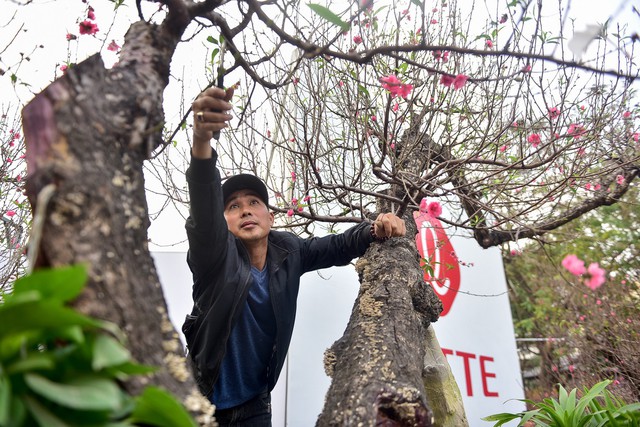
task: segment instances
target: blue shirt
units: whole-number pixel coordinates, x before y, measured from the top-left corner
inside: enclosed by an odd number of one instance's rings
[[[218,409],[226,409],[242,404],[263,392],[267,391],[267,369],[273,351],[276,329],[275,319],[269,293],[268,269],[266,267],[261,271],[252,266],[251,271],[253,278],[246,301],[238,320],[231,332],[222,363],[219,377],[214,387],[211,399]]]

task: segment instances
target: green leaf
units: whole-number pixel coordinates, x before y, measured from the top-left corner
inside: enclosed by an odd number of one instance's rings
[[[154,387],[148,387],[144,391],[136,400],[136,406],[129,420],[133,423],[140,424],[147,424],[158,427],[196,427],[198,426],[183,406],[169,393],[161,389]]]
[[[2,374],[1,367],[0,365],[0,426],[4,426],[7,425],[10,419],[11,397],[12,390],[11,385],[9,378]]]
[[[337,15],[327,8],[319,4],[309,3],[308,7],[312,9],[313,11],[324,19],[340,27],[342,31],[346,31],[350,29],[350,24],[344,21]]]
[[[216,57],[220,50],[219,48],[214,48],[211,54],[211,63],[214,64],[215,62],[215,57]]]
[[[482,420],[487,421],[496,421],[493,427],[498,427],[506,423],[515,419],[521,418],[522,414],[518,413],[514,414],[508,413],[499,413],[482,418]]]
[[[70,425],[61,420],[53,414],[37,400],[27,396],[23,399],[29,411],[35,419],[40,427],[71,427]]]
[[[143,365],[131,362],[127,362],[120,365],[111,367],[105,370],[112,375],[119,376],[120,373],[125,376],[136,375],[144,375],[156,372],[158,368],[150,366]]]
[[[93,344],[93,356],[92,365],[93,369],[97,371],[106,367],[111,367],[123,364],[131,359],[131,355],[129,351],[117,341],[113,338],[103,334],[97,336]]]
[[[84,287],[87,279],[87,275],[85,267],[81,265],[77,265],[69,267],[43,270],[39,270],[27,276],[20,278],[15,282],[14,291],[16,295],[32,291],[38,291],[42,295],[43,299],[48,299],[57,300],[63,302],[69,301],[77,297]]]
[[[25,382],[34,392],[62,406],[79,410],[96,411],[114,411],[119,409],[123,403],[121,392],[115,382],[107,379],[91,377],[86,377],[76,378],[66,383],[60,383],[54,382],[38,374],[30,373],[25,375]]]
[[[208,36],[207,39],[207,41],[213,44],[214,44],[218,45],[218,41],[212,36]]]
[[[419,7],[420,8],[422,8],[422,2],[419,0],[411,0],[411,4],[412,3]]]
[[[65,328],[73,326],[102,327],[103,323],[80,314],[73,310],[62,306],[57,301],[32,301],[22,304],[6,304],[0,307],[0,324],[3,326],[0,329],[0,339],[12,334],[35,330],[54,330],[58,328]]]
[[[369,96],[369,91],[364,86],[359,84],[358,87],[358,91],[361,92],[366,95]]]
[[[16,373],[29,372],[37,370],[49,370],[54,369],[55,363],[51,355],[46,353],[36,353],[27,355],[26,358],[21,359],[7,366],[7,373],[11,375]]]

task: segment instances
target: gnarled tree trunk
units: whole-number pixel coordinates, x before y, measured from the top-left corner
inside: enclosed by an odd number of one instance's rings
[[[212,406],[199,393],[187,368],[178,335],[168,318],[165,300],[147,244],[148,214],[144,188],[143,163],[160,141],[163,123],[162,96],[168,81],[170,60],[180,36],[164,28],[139,22],[130,27],[119,65],[107,71],[97,54],[73,68],[34,98],[23,110],[23,124],[27,150],[27,192],[35,213],[43,215],[44,223],[41,232],[37,266],[53,266],[86,263],[89,273],[89,285],[75,304],[82,313],[114,322],[125,332],[133,358],[140,363],[160,367],[159,371],[150,378],[134,377],[125,385],[128,391],[136,395],[149,382],[159,385],[179,396],[193,413],[211,418]],[[43,188],[54,188],[53,195],[48,202],[36,202]]]
[[[415,235],[415,225],[407,221],[408,237],[392,239],[382,244],[373,244],[356,265],[360,278],[361,286],[346,332],[325,354],[325,369],[333,379],[326,397],[325,407],[317,422],[318,426],[374,425],[401,426],[430,426],[434,424],[432,409],[428,407],[422,375],[425,352],[426,331],[432,321],[436,321],[442,309],[441,303],[431,288],[423,281],[415,245],[410,238]]]

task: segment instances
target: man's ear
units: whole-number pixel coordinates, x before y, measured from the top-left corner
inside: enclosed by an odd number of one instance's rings
[[[274,219],[274,214],[271,210],[269,213],[270,218],[270,222],[273,227]]]

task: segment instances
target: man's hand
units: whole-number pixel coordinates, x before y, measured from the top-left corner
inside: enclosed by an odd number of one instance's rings
[[[374,233],[376,238],[380,239],[403,236],[406,234],[406,229],[404,220],[391,213],[379,214],[374,223]]]
[[[211,151],[210,142],[214,132],[220,131],[228,126],[228,122],[233,116],[228,112],[233,108],[229,102],[233,95],[235,86],[225,90],[217,87],[211,87],[202,92],[192,104],[192,110],[194,115],[193,142],[192,153],[195,158],[210,158],[212,154]]]

